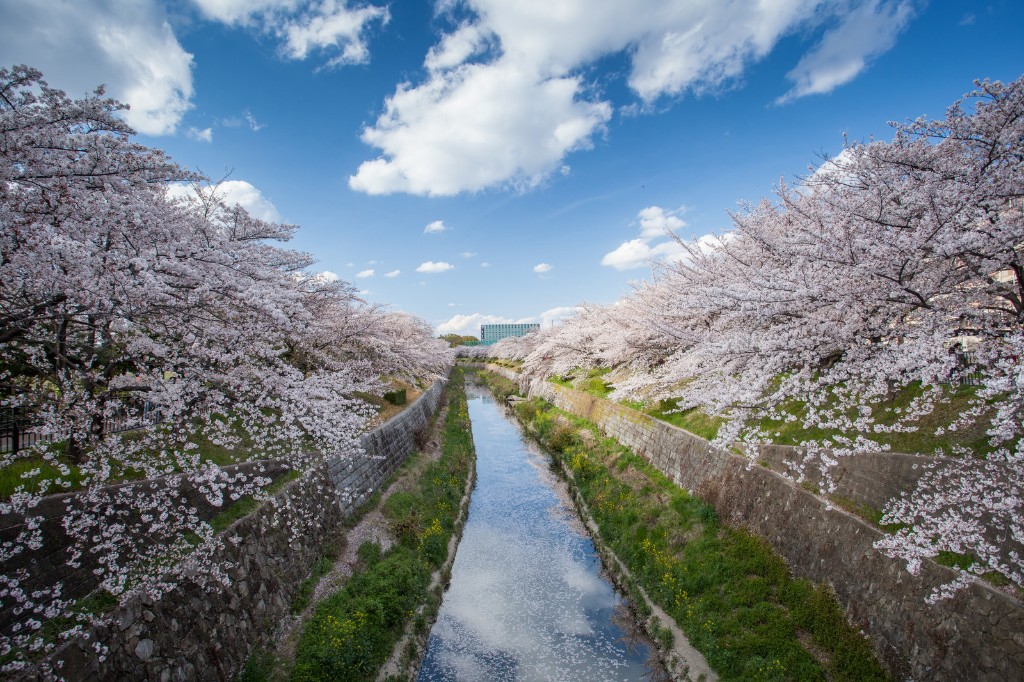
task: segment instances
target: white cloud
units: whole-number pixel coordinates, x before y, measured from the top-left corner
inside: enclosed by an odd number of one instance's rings
[[[317,279],[327,282],[334,282],[339,279],[337,274],[331,271],[325,271],[318,273],[314,276]]]
[[[733,0],[649,0],[640,11],[633,3],[580,0],[449,0],[442,8],[466,10],[471,17],[441,37],[425,56],[426,75],[420,83],[402,82],[385,102],[379,118],[363,130],[362,141],[380,151],[377,157],[363,162],[349,180],[350,188],[371,194],[407,193],[441,197],[498,186],[532,188],[554,173],[566,172],[565,156],[591,146],[611,117],[612,105],[585,85],[580,74],[602,57],[624,53],[629,61],[627,83],[646,111],[661,97],[719,91],[737,82],[749,65],[767,56],[786,35],[816,36],[825,25],[838,25],[790,76],[798,83],[789,97],[796,97],[844,82],[864,65],[838,78],[825,76],[836,54],[848,54],[858,36],[864,39],[861,57],[877,55],[887,49],[911,13],[903,10],[911,0]],[[872,25],[881,35],[866,35]]]
[[[485,261],[486,262],[481,262],[480,265],[481,268],[487,268],[491,267],[491,264],[490,263]]]
[[[152,0],[118,3],[101,0],[76,0],[72,2],[41,2],[37,0],[11,0],[3,4],[0,26],[0,64],[26,63],[41,70],[51,86],[65,90],[73,98],[91,92],[100,84],[106,84],[108,95],[132,106],[122,115],[128,124],[141,133],[152,135],[174,134],[191,105],[193,90],[192,70],[193,58],[179,43],[168,21],[162,3]]]
[[[672,259],[680,257],[685,251],[676,241],[667,241],[653,247],[649,244],[650,240],[640,238],[625,242],[602,258],[601,264],[620,270],[634,269],[646,266],[649,261],[663,258]]]
[[[367,269],[359,272],[354,276],[357,278],[366,278],[373,277],[375,273],[374,269]]]
[[[248,182],[239,180],[223,181],[218,186],[218,192],[223,196],[224,200],[228,205],[239,204],[255,217],[264,220],[276,222],[281,220],[280,214],[272,202],[258,189]]]
[[[424,234],[430,234],[441,233],[449,229],[442,220],[435,220],[428,224],[424,229]]]
[[[392,278],[396,277],[401,274],[401,270],[397,269],[385,273],[384,277],[391,278]]]
[[[574,316],[580,309],[575,306],[564,306],[552,308],[539,314],[541,326],[546,328],[552,326],[557,322]]]
[[[538,264],[533,267],[533,272],[540,274],[546,273],[552,270],[553,266],[547,263],[541,263]]]
[[[217,194],[227,206],[240,205],[254,217],[265,221],[278,222],[282,219],[277,209],[271,201],[263,195],[261,191],[248,182],[239,180],[220,182],[216,187]],[[173,198],[187,198],[193,195],[193,188],[187,183],[174,183],[167,187],[168,194]]]
[[[421,86],[400,85],[373,126],[363,129],[362,141],[383,151],[380,157],[363,163],[349,180],[350,188],[375,195],[403,192],[431,196],[448,196],[508,183],[522,189],[536,186],[560,166],[563,156],[572,151],[590,147],[592,135],[602,129],[612,114],[607,102],[592,102],[579,99],[582,87],[580,77],[543,77],[509,58],[490,64],[466,64],[453,71],[435,75]]]
[[[193,0],[207,18],[230,25],[246,27],[276,37],[281,43],[281,53],[287,58],[303,60],[315,51],[328,55],[327,66],[364,63],[370,60],[366,34],[372,23],[387,24],[390,18],[388,7],[371,5],[351,7],[347,0]]]
[[[450,302],[446,305],[449,307],[456,307],[456,305],[454,302]]]
[[[679,216],[686,208],[681,208],[674,211],[669,211],[657,206],[652,206],[642,209],[638,214],[638,220],[643,238],[650,239],[667,236],[688,225]]]
[[[416,272],[434,274],[448,271],[454,268],[455,266],[449,263],[441,261],[441,262],[426,261],[416,268]]]
[[[807,95],[828,93],[857,76],[866,66],[868,61],[890,49],[895,43],[897,35],[906,27],[916,11],[913,3],[905,0],[894,2],[883,0],[868,0],[844,18],[840,25],[826,33],[817,47],[803,57],[787,77],[796,84],[790,91],[776,100],[780,104]]]
[[[464,258],[471,258],[476,256],[478,254],[475,252],[465,251],[460,253],[460,256]]]
[[[479,336],[481,324],[513,323],[511,318],[485,314],[474,313],[469,315],[457,314],[437,326],[438,335],[453,334],[470,335]]]
[[[638,213],[637,222],[642,236],[625,242],[602,258],[601,264],[621,271],[643,267],[651,260],[681,258],[686,251],[681,244],[669,237],[687,224],[679,216],[686,208],[669,211],[657,206],[651,206],[643,209]],[[658,244],[651,244],[658,238],[668,238]]]
[[[437,326],[437,333],[441,335],[450,333],[479,336],[480,324],[519,323],[539,323],[544,328],[550,327],[560,321],[575,315],[579,309],[575,306],[564,306],[550,309],[536,315],[518,319],[481,313],[465,314],[457,314]],[[455,303],[448,303],[449,307],[454,307]]]
[[[267,126],[260,124],[250,110],[245,109],[240,116],[234,116],[221,119],[220,124],[226,127],[235,128],[245,126],[249,128],[252,132],[258,132]]]
[[[185,134],[191,139],[208,143],[212,143],[213,135],[212,128],[206,128],[201,130],[194,127],[190,127]]]

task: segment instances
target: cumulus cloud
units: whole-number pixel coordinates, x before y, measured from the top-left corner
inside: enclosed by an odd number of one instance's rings
[[[476,256],[478,254],[475,252],[465,251],[460,253],[460,256],[464,258],[471,258]]]
[[[258,189],[248,182],[239,180],[221,182],[218,186],[218,191],[223,197],[225,202],[229,205],[239,204],[255,217],[264,220],[277,222],[281,220],[281,216],[274,204]]]
[[[366,63],[370,58],[366,35],[371,24],[388,24],[390,13],[386,6],[351,6],[347,0],[193,0],[207,18],[230,25],[243,27],[272,35],[280,41],[280,53],[287,58],[303,60],[315,52],[327,55],[327,66]]]
[[[580,309],[575,306],[564,306],[553,308],[543,312],[539,315],[540,321],[542,327],[550,327],[563,320],[575,316]]]
[[[212,143],[213,135],[212,128],[206,128],[201,130],[191,126],[185,134],[191,139],[208,143]]]
[[[827,32],[820,43],[814,50],[803,56],[794,69],[789,72],[788,77],[795,84],[791,90],[775,101],[781,104],[807,95],[828,93],[857,76],[867,66],[867,62],[890,49],[915,13],[914,3],[909,1],[891,2],[884,0],[868,0],[844,18],[837,27]]]
[[[580,308],[573,306],[563,306],[553,308],[532,316],[517,319],[501,316],[477,313],[469,314],[457,314],[446,321],[437,326],[437,334],[444,334],[454,333],[468,335],[479,335],[480,324],[519,323],[540,323],[541,327],[547,328],[576,314]],[[450,308],[456,304],[448,303]]]
[[[513,319],[505,317],[486,314],[475,313],[471,314],[457,314],[437,326],[438,335],[452,334],[471,335],[478,336],[480,331],[480,325],[485,324],[512,323]]]
[[[379,118],[363,130],[362,141],[380,151],[377,157],[363,162],[349,179],[350,188],[371,194],[407,193],[443,197],[498,186],[529,189],[568,167],[563,161],[568,154],[591,147],[610,119],[613,104],[587,88],[578,74],[607,55],[625,54],[629,62],[627,83],[645,111],[661,97],[716,92],[739,81],[747,67],[770,53],[781,38],[793,34],[816,36],[823,26],[835,26],[789,75],[796,85],[786,97],[793,98],[833,88],[860,72],[867,59],[886,51],[913,12],[907,9],[914,0],[796,0],[785,2],[694,0],[686,2],[663,0],[644,3],[642,12],[629,2],[595,3],[588,0],[517,0],[448,0],[445,9],[465,9],[470,17],[442,36],[424,58],[425,75],[421,83],[402,82],[386,100]]]
[[[453,71],[433,75],[428,82],[416,88],[404,83],[386,102],[384,111],[374,125],[364,129],[361,140],[383,152],[378,158],[362,163],[348,182],[352,189],[374,195],[402,192],[430,196],[448,196],[507,183],[522,189],[533,187],[561,166],[564,154],[591,146],[591,136],[603,127],[612,114],[609,103],[579,100],[582,85],[580,77],[541,77],[510,58],[491,64],[466,64]]]
[[[540,274],[546,273],[552,270],[553,266],[547,263],[541,263],[538,264],[533,267],[533,272]]]
[[[175,133],[185,114],[192,106],[193,86],[192,72],[193,58],[179,43],[168,21],[163,5],[155,0],[140,0],[128,3],[115,3],[102,0],[77,0],[73,2],[40,2],[36,0],[11,0],[3,4],[3,19],[0,23],[0,62],[7,65],[25,63],[41,70],[50,85],[67,91],[70,97],[79,97],[105,83],[108,95],[132,106],[123,115],[127,123],[142,134],[163,135]]]
[[[491,264],[490,263],[485,261],[486,262],[481,262],[480,265],[481,268],[487,268],[491,267]]]
[[[316,274],[314,277],[322,281],[332,283],[330,282],[335,282],[339,279],[337,274],[331,271],[326,270]]]
[[[424,229],[424,234],[432,234],[441,233],[449,229],[442,220],[435,220],[428,224]]]
[[[685,248],[671,237],[678,229],[687,225],[679,216],[684,209],[669,211],[657,206],[643,208],[638,214],[636,222],[642,236],[625,242],[602,258],[601,264],[621,271],[643,267],[653,260],[681,258],[685,252]],[[658,239],[664,239],[658,243],[652,243]]]
[[[448,271],[454,268],[455,266],[449,263],[441,261],[441,262],[426,261],[416,268],[416,272],[432,274],[441,273]]]
[[[217,194],[229,207],[237,204],[243,207],[255,218],[275,222],[281,221],[281,216],[274,204],[258,189],[249,182],[238,180],[220,182],[216,187]],[[194,195],[192,187],[186,183],[175,183],[168,186],[167,190],[169,195],[174,198],[187,198]]]
[[[393,278],[398,276],[402,273],[400,269],[395,269],[384,274],[385,277],[389,278]]]
[[[375,273],[374,269],[367,269],[359,272],[354,276],[357,278],[366,278],[373,277]]]

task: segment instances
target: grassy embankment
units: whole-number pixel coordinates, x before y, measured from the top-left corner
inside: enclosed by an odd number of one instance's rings
[[[992,450],[986,432],[990,425],[988,416],[981,418],[967,428],[954,431],[947,428],[977,399],[977,388],[972,386],[946,387],[946,396],[931,413],[924,415],[914,422],[915,431],[873,434],[873,438],[894,452],[930,455],[938,453],[951,454],[961,447],[981,459]],[[676,401],[664,400],[652,405],[629,402],[623,404],[709,440],[715,439],[724,419],[710,416],[699,409],[679,410]],[[827,442],[837,435],[850,437],[854,434],[805,427],[803,423],[807,405],[793,400],[784,411],[796,418],[790,421],[763,419],[755,424],[765,433],[771,434],[773,443],[784,445],[800,445],[806,441]],[[890,399],[874,408],[880,424],[888,426],[922,393],[921,385],[911,385],[896,391]],[[554,377],[551,382],[606,399],[615,388],[602,378],[611,370],[595,369],[580,377],[573,379]],[[830,501],[884,531],[892,532],[900,527],[882,524],[883,510],[834,494],[824,494]],[[977,560],[972,554],[943,551],[933,558],[939,564],[964,570]],[[995,586],[1005,586],[1010,582],[995,571],[982,576]],[[816,494],[821,492],[813,487],[807,489]]]
[[[430,594],[428,587],[432,571],[441,567],[447,558],[449,541],[454,531],[474,452],[461,370],[455,368],[448,387],[448,410],[442,437],[440,459],[428,465],[414,490],[394,493],[385,501],[384,510],[398,542],[385,553],[375,543],[365,543],[359,549],[360,562],[357,570],[341,590],[323,601],[317,606],[300,639],[290,678],[297,681],[328,680],[372,680],[393,649],[410,618],[415,617],[414,628],[424,633],[440,601],[440,590]],[[267,678],[256,660],[241,678],[251,682]],[[312,587],[299,590],[299,599],[308,600]],[[429,607],[417,616],[416,611],[423,603]],[[329,568],[325,565],[317,567],[323,573]]]
[[[601,540],[624,562],[634,577],[631,592],[639,586],[679,624],[723,680],[828,679],[867,680],[887,678],[866,640],[847,623],[837,600],[824,588],[790,577],[785,564],[766,543],[746,532],[720,525],[712,508],[683,491],[639,457],[612,439],[601,437],[593,424],[572,417],[536,398],[516,405],[519,418],[572,474],[570,482],[582,496],[599,527]],[[515,384],[495,375],[480,372],[499,398],[513,393]],[[644,605],[643,599],[634,594],[634,604]]]

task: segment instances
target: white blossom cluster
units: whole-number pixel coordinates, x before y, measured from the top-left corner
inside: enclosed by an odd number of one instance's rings
[[[0,514],[25,518],[19,537],[0,543],[0,609],[14,608],[18,621],[0,636],[0,656],[8,656],[7,673],[26,664],[14,653],[53,648],[38,635],[43,623],[71,614],[72,601],[60,583],[28,590],[29,573],[11,568],[17,559],[42,547],[41,519],[35,511],[46,495],[73,489],[62,528],[72,540],[71,568],[89,559],[101,587],[120,598],[133,589],[159,590],[186,576],[224,577],[223,568],[209,564],[214,534],[186,493],[199,490],[209,505],[225,506],[244,496],[263,498],[269,479],[259,471],[229,473],[200,455],[200,441],[227,448],[250,447],[253,459],[284,460],[292,470],[307,471],[327,456],[347,456],[355,452],[370,409],[356,394],[386,390],[382,377],[431,378],[445,375],[452,354],[423,320],[362,302],[350,284],[307,274],[310,256],[280,247],[297,228],[256,219],[240,206],[228,206],[205,178],[176,166],[163,152],[132,142],[132,131],[118,115],[126,107],[98,92],[77,101],[47,86],[34,68],[0,70],[0,409],[15,410],[26,426],[50,441],[0,457],[0,469],[27,465],[26,481],[48,471],[40,486],[22,485],[0,505]],[[112,423],[143,426],[158,409],[161,423],[124,434],[112,433]],[[155,485],[111,485],[127,479],[151,479]],[[183,199],[180,182],[193,186]]]
[[[840,456],[888,449],[879,437],[891,432],[912,432],[967,378],[979,386],[962,414],[938,432],[948,434],[984,423],[992,451],[975,454],[953,446],[940,453],[953,460],[927,469],[918,488],[889,503],[883,522],[905,526],[878,544],[891,555],[906,558],[908,570],[917,573],[922,558],[948,551],[972,556],[975,563],[957,582],[992,571],[1024,586],[1022,501],[1024,497],[1024,446],[1021,439],[1024,389],[1024,79],[1009,83],[982,81],[939,120],[921,119],[898,125],[892,142],[848,143],[840,155],[825,162],[794,188],[781,183],[775,196],[733,214],[734,229],[714,241],[679,242],[685,253],[682,259],[654,264],[653,277],[629,296],[609,306],[586,306],[563,325],[490,346],[460,350],[461,355],[522,360],[524,372],[539,376],[562,375],[577,368],[613,367],[614,398],[678,400],[679,409],[697,408],[725,420],[718,437],[719,444],[771,442],[773,434],[758,427],[766,421],[800,421],[804,430],[831,433],[826,437],[807,437],[808,460],[821,461],[829,488],[828,468]],[[888,408],[899,391],[911,396],[903,408]]]

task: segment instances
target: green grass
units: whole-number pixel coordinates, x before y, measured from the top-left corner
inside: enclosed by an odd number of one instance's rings
[[[336,556],[337,550],[332,546],[321,556],[314,563],[310,576],[301,582],[291,602],[291,611],[293,615],[299,614],[305,610],[309,603],[314,591],[320,580],[332,570]]]
[[[748,533],[719,524],[712,508],[680,489],[650,465],[613,440],[601,437],[593,425],[568,415],[539,400],[518,404],[517,411],[529,418],[531,428],[571,471],[574,482],[599,526],[601,539],[624,561],[639,584],[679,624],[723,680],[880,680],[888,677],[875,658],[870,643],[848,624],[837,600],[826,588],[791,578],[783,561],[766,542]],[[582,428],[595,434],[585,440],[577,437]],[[806,648],[800,639],[814,644]]]
[[[519,388],[516,383],[506,378],[495,373],[482,370],[467,370],[474,373],[480,382],[487,386],[498,400],[504,402],[510,396],[518,395]]]
[[[455,524],[474,453],[461,369],[455,368],[448,386],[448,411],[443,429],[440,458],[426,467],[415,489],[393,494],[384,505],[384,511],[396,536],[396,545],[382,555],[378,545],[366,542],[359,550],[361,567],[340,591],[319,604],[301,636],[291,677],[295,681],[330,680],[373,680],[403,632],[405,625],[422,604],[436,607],[427,591],[431,572],[446,561],[448,542],[454,532]],[[416,622],[418,627],[426,629],[426,618],[419,617]]]
[[[69,465],[70,475],[65,479],[54,465],[48,462],[40,455],[33,455],[26,458],[16,460],[9,465],[0,469],[0,500],[8,500],[18,487],[22,487],[25,492],[38,494],[44,481],[52,481],[63,478],[71,483],[70,487],[66,488],[55,486],[49,487],[47,492],[51,494],[76,490],[82,486],[82,476],[77,466]],[[38,468],[39,474],[24,478],[23,475]]]
[[[0,469],[0,500],[8,500],[20,485],[25,492],[36,493],[40,491],[44,481],[54,481],[62,479],[70,483],[69,487],[60,487],[51,484],[47,490],[49,494],[81,490],[87,483],[79,468],[68,459],[65,453],[66,442],[54,442],[42,446],[42,450],[68,466],[71,475],[63,477],[55,466],[43,458],[42,453],[37,454],[25,452],[29,455]],[[191,442],[195,444],[201,461],[214,463],[222,467],[249,461],[254,455],[261,455],[265,448],[259,446],[256,439],[245,430],[239,418],[220,415],[213,418],[223,423],[231,418],[229,433],[239,440],[231,447],[216,444],[207,436],[201,433],[194,436]],[[142,479],[142,471],[128,467],[118,466],[116,462],[109,478],[103,484],[113,484]],[[147,430],[139,429],[115,434],[119,441],[127,443],[136,442],[145,437]],[[149,427],[155,430],[170,431],[176,427],[167,423]],[[38,468],[40,473],[23,479],[23,474]]]
[[[677,400],[662,400],[658,404],[641,410],[651,416],[681,428],[697,435],[707,440],[713,440],[717,435],[720,428],[725,422],[723,418],[709,416],[698,408],[693,408],[679,412]]]
[[[960,417],[977,398],[977,388],[969,386],[947,388],[933,411],[912,423],[918,430],[909,432],[881,433],[869,434],[872,440],[887,446],[894,452],[932,454],[940,451],[951,455],[955,445],[963,447],[980,456],[992,451],[986,432],[990,425],[989,418],[981,418],[965,430],[935,434],[939,427],[943,429]],[[792,421],[763,419],[755,424],[777,444],[798,445],[807,440],[829,441],[838,436],[851,437],[852,433],[808,427],[803,424],[807,405],[800,401],[793,401],[782,408],[785,413],[797,418]],[[895,424],[898,415],[924,392],[919,383],[901,388],[886,400],[872,405],[873,413],[881,425],[888,426]]]
[[[874,441],[887,446],[894,452],[925,454],[953,454],[955,447],[963,447],[978,456],[983,456],[993,450],[986,432],[990,425],[990,417],[983,417],[961,431],[949,431],[945,428],[960,417],[977,397],[977,387],[963,386],[946,388],[944,399],[939,401],[932,412],[911,423],[918,430],[909,432],[877,433],[867,434]],[[782,407],[782,412],[796,418],[792,420],[764,418],[753,422],[750,430],[758,429],[774,444],[798,446],[807,441],[834,443],[837,437],[852,438],[854,433],[804,426],[807,409],[806,402],[794,400]],[[678,412],[678,400],[661,400],[657,405],[646,405],[633,401],[622,401],[625,405],[710,440],[715,438],[726,419],[709,415],[697,408]],[[873,412],[882,426],[892,426],[899,416],[923,390],[919,383],[898,390],[887,400],[872,405]],[[569,387],[570,382],[555,381]],[[945,431],[940,435],[935,432],[940,428]],[[585,391],[597,396],[594,390]]]

